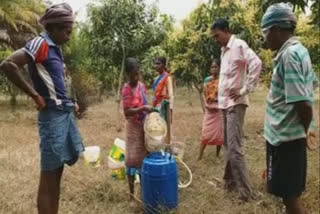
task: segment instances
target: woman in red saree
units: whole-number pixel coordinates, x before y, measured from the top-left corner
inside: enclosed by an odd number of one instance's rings
[[[223,127],[223,123],[222,119],[223,119],[221,110],[218,107],[218,102],[217,98],[218,92],[219,74],[220,64],[218,60],[214,60],[211,65],[210,71],[212,75],[205,78],[204,82],[204,86],[203,97],[205,105],[205,111],[202,128],[200,149],[199,153],[198,160],[202,160],[203,152],[207,145],[217,145],[216,155],[219,156],[220,151],[223,144],[223,133],[224,135]]]
[[[125,69],[129,82],[125,84],[122,90],[122,99],[125,117],[126,117],[126,150],[125,157],[126,173],[128,177],[129,191],[130,189],[131,199],[134,199],[134,183],[135,175],[138,174],[140,175],[140,170],[144,157],[148,154],[144,146],[144,135],[143,124],[146,114],[152,111],[152,106],[147,105],[146,93],[146,89],[143,83],[139,81],[139,65],[138,61],[134,58],[127,58],[125,65]]]

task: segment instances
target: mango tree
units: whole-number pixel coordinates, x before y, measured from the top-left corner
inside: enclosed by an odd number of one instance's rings
[[[45,3],[41,0],[2,0],[0,6],[0,62],[8,56],[14,50],[20,48],[24,45],[27,40],[34,36],[42,29],[38,22],[40,15],[45,9]],[[0,84],[1,91],[2,91],[10,95],[10,103],[14,108],[17,102],[16,97],[19,91],[15,86],[2,77]]]
[[[169,43],[171,51],[169,53],[172,60],[171,63],[172,70],[179,81],[188,86],[194,88],[198,91],[202,107],[204,108],[202,97],[203,83],[204,78],[209,75],[210,64],[213,59],[220,59],[220,47],[212,40],[210,33],[210,25],[219,18],[227,17],[231,20],[244,10],[240,6],[240,1],[209,1],[208,3],[199,5],[199,7],[195,9],[183,23],[182,28],[175,31],[170,37]],[[231,21],[231,31],[235,33],[241,31],[242,24],[239,22]]]
[[[163,23],[158,9],[155,5],[147,6],[144,0],[98,0],[96,4],[92,4],[89,9],[89,16],[88,35],[90,42],[89,47],[92,60],[92,70],[104,76],[112,87],[117,88],[117,96],[118,109],[120,102],[120,91],[122,86],[125,60],[128,57],[136,57],[141,59],[143,55],[148,51],[150,47],[158,45],[166,38],[166,27]],[[117,82],[113,81],[117,78]],[[105,80],[101,78],[102,82]]]

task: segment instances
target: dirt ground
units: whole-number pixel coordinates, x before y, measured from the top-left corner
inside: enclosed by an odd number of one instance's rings
[[[264,116],[264,104],[266,96],[266,89],[260,87],[250,98],[251,105],[247,110],[244,129],[245,135],[245,153],[252,183],[255,190],[259,192],[260,196],[259,200],[243,203],[236,199],[234,193],[226,193],[221,186],[224,165],[222,155],[219,159],[215,155],[215,147],[208,147],[202,160],[197,162],[200,134],[203,115],[197,93],[183,89],[179,89],[176,95],[173,135],[175,140],[184,142],[186,146],[184,157],[184,161],[190,168],[193,174],[193,183],[187,188],[179,190],[179,208],[177,213],[182,214],[271,214],[284,213],[283,205],[280,200],[265,193],[265,183],[261,176],[265,166],[265,141],[262,136]],[[102,149],[102,162],[100,168],[89,168],[82,159],[74,167],[65,167],[62,184],[59,214],[116,214],[143,213],[139,207],[133,208],[129,206],[127,181],[121,180],[113,180],[110,176],[107,164],[108,153],[116,137],[124,138],[124,131],[117,132],[116,119],[117,108],[114,101],[110,99],[89,108],[86,117],[78,122],[86,146],[97,145]],[[29,214],[36,213],[36,199],[39,176],[39,156],[38,135],[36,122],[37,114],[29,101],[24,101],[15,112],[10,111],[6,101],[1,100],[0,108],[0,214]],[[307,189],[303,195],[302,199],[310,214],[319,214],[319,150],[308,153],[308,166]],[[179,164],[179,179],[185,182],[188,178],[186,170]],[[317,100],[316,110],[318,119],[319,111],[319,100]]]

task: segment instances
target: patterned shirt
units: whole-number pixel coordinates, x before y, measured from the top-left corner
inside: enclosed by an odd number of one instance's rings
[[[29,64],[29,69],[31,76],[32,81],[35,88],[38,93],[45,99],[47,107],[53,108],[60,105],[64,103],[71,102],[70,99],[67,98],[64,80],[64,63],[62,53],[60,48],[52,41],[47,33],[41,33],[40,36],[36,37],[32,40],[28,41],[23,49],[31,58],[33,63]]]
[[[281,144],[281,142],[285,142],[307,137],[306,133],[295,108],[295,103],[302,101],[309,101],[312,105],[313,101],[313,83],[315,79],[315,75],[312,69],[311,60],[307,49],[294,37],[292,37],[284,43],[274,59],[273,71],[271,85],[266,103],[266,112],[264,128],[264,137],[269,143],[276,146]]]
[[[239,39],[232,35],[227,45],[221,49],[221,65],[219,83],[219,89],[218,96],[219,108],[226,109],[235,105],[239,104],[243,104],[248,105],[249,103],[247,95],[254,90],[258,82],[261,69],[261,61],[257,55],[248,46],[245,41]],[[231,99],[229,94],[231,89],[236,89],[240,90],[241,97],[235,101]]]

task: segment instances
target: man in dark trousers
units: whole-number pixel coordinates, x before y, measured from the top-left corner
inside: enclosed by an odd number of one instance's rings
[[[290,4],[284,3],[278,3],[270,6],[265,13],[261,22],[262,31],[267,48],[277,52],[274,59],[272,79],[266,104],[266,115],[264,127],[264,136],[267,142],[266,148],[267,162],[267,191],[272,194],[282,198],[288,214],[305,214],[306,210],[304,209],[300,200],[300,196],[305,189],[307,164],[306,144],[307,134],[309,130],[313,115],[312,107],[313,101],[313,84],[315,77],[308,51],[294,35],[294,31],[296,26],[297,21]]]
[[[212,36],[221,47],[221,62],[219,79],[218,100],[218,107],[222,110],[224,126],[224,152],[226,163],[224,175],[225,187],[228,191],[238,191],[240,200],[247,201],[250,199],[255,198],[256,194],[252,189],[243,149],[243,126],[246,109],[249,105],[248,94],[253,92],[257,85],[261,69],[261,60],[247,44],[246,42],[231,34],[228,21],[225,19],[218,19],[211,27],[211,32]]]

